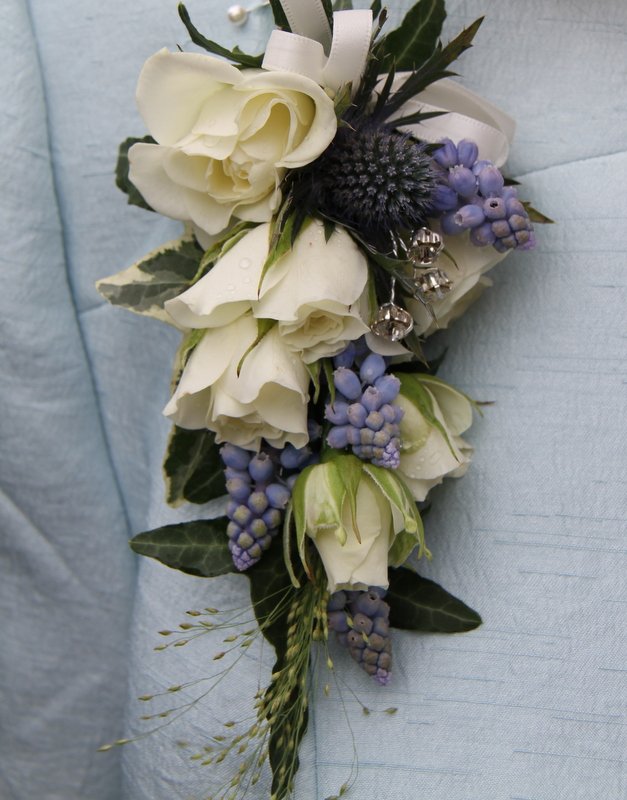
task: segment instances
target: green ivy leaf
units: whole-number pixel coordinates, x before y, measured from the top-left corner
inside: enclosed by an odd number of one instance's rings
[[[192,23],[188,12],[183,3],[179,3],[178,9],[179,15],[189,34],[192,42],[213,54],[223,57],[240,65],[245,67],[260,68],[263,61],[263,54],[256,56],[251,56],[244,53],[237,47],[231,51],[212,41],[204,37],[195,27]]]
[[[136,313],[156,318],[174,325],[174,322],[164,309],[164,303],[182,292],[196,275],[203,252],[189,228],[184,235],[159,247],[127,269],[97,282],[96,287],[100,294],[112,304],[125,308]]]
[[[417,574],[409,569],[401,567],[397,569],[390,568],[389,573],[390,583],[386,600],[390,607],[390,625],[397,628],[416,631],[449,633],[466,632],[476,628],[482,623],[481,616],[438,584]]]
[[[193,521],[169,525],[139,534],[129,541],[131,548],[136,553],[156,559],[167,566],[191,575],[202,577],[212,577],[238,571],[233,562],[229,548],[226,530],[229,518],[221,517],[216,519]]]
[[[394,57],[397,70],[412,70],[426,61],[432,54],[436,47],[446,15],[444,0],[420,0],[408,12],[399,27],[388,34],[386,38],[386,51]]]
[[[150,135],[139,138],[129,137],[119,145],[118,157],[116,167],[116,184],[119,189],[128,195],[127,204],[133,204],[150,211],[154,211],[151,206],[147,203],[138,189],[129,179],[129,166],[128,151],[133,144],[140,143],[145,143],[156,144],[155,139]]]
[[[532,207],[531,203],[527,201],[523,201],[523,205],[528,213],[530,218],[533,223],[546,224],[555,224],[555,221],[549,218],[536,209]]]
[[[205,429],[197,430],[187,430],[174,425],[168,443],[163,467],[166,485],[166,499],[169,505],[176,507],[185,501],[197,504],[203,504],[226,494],[226,489],[222,463],[218,446],[215,442],[215,434]]]

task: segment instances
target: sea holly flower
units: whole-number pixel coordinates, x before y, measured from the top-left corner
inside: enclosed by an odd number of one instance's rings
[[[174,219],[190,220],[205,233],[217,234],[228,226],[231,217],[259,222],[268,221],[279,208],[281,197],[279,186],[286,169],[301,167],[311,162],[325,150],[335,135],[337,122],[332,100],[319,85],[309,78],[293,73],[247,69],[241,70],[214,57],[197,53],[171,53],[164,49],[148,59],[141,72],[136,95],[139,111],[156,144],[136,143],[129,151],[130,179],[153,209]]]
[[[444,477],[461,477],[468,469],[472,449],[460,436],[472,424],[472,405],[465,395],[442,381],[430,376],[406,374],[399,374],[401,381],[400,392],[394,403],[403,410],[404,414],[399,425],[403,446],[397,471],[416,501],[423,501],[431,488],[442,482]]]
[[[163,413],[180,427],[192,429],[206,428],[215,432],[217,443],[228,442],[243,448],[258,450],[264,437],[271,446],[282,447],[289,441],[296,447],[302,447],[308,443],[307,412],[309,374],[304,364],[283,342],[276,327],[270,329],[244,361],[238,375],[238,366],[258,337],[257,321],[248,313],[225,325],[207,330],[191,354],[175,392]]]
[[[364,256],[344,229],[337,227],[327,242],[322,224],[314,221],[301,231],[292,249],[276,261],[261,280],[263,267],[268,256],[270,224],[263,224],[249,232],[219,259],[209,273],[182,294],[166,303],[166,309],[176,322],[185,327],[212,328],[229,323],[244,313],[251,311],[254,318],[278,321],[278,329],[282,342],[307,363],[342,352],[350,341],[358,338],[368,331],[369,306],[367,296],[368,265]]]
[[[301,557],[305,558],[307,537],[312,539],[322,559],[328,579],[328,587],[331,594],[341,588],[366,589],[372,585],[388,587],[387,565],[400,566],[417,544],[424,551],[424,540],[422,523],[411,495],[404,483],[389,470],[362,462],[354,455],[339,455],[331,460],[305,469],[296,481],[293,491],[293,513]]]

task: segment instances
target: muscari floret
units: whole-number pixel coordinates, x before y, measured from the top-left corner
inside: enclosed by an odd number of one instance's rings
[[[294,482],[301,470],[319,460],[319,456],[313,453],[309,446],[298,449],[289,443],[281,452],[269,447],[255,454],[228,443],[221,448],[220,453],[225,466],[226,489],[231,498],[227,506],[226,514],[230,521],[227,527],[228,542],[234,564],[241,572],[256,564],[272,543],[282,525],[285,509],[290,500]],[[320,426],[312,420],[310,427],[310,443],[320,436]]]
[[[336,639],[343,647],[348,647],[353,658],[378,684],[386,686],[390,684],[392,663],[389,621],[389,605],[383,601],[387,591],[379,587],[369,587],[367,591],[338,591],[331,596],[327,604],[328,627],[336,632]]]
[[[392,403],[399,391],[400,381],[394,376],[385,374],[386,366],[385,360],[378,354],[370,353],[361,361],[358,375],[352,368],[355,356],[355,346],[351,344],[345,351],[334,358],[334,384],[337,391],[334,401],[326,404],[324,417],[334,425],[328,433],[327,442],[332,448],[339,449],[351,446],[353,454],[364,460],[371,460],[374,465],[394,469],[399,466],[401,444],[399,424],[403,416],[403,410]]]
[[[462,140],[456,145],[449,139],[444,139],[441,146],[434,154],[434,159],[441,168],[442,181],[432,195],[433,210],[435,214],[444,212],[440,222],[442,231],[448,235],[455,235],[470,229],[470,244],[481,247],[492,245],[501,253],[510,249],[527,250],[534,248],[536,241],[532,223],[525,207],[518,199],[516,188],[507,186],[499,169],[487,160],[477,160],[478,146],[470,140]]]

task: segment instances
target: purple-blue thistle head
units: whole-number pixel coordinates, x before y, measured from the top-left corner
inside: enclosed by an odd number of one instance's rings
[[[439,170],[423,144],[418,143],[407,133],[400,133],[386,126],[362,120],[353,127],[348,126],[340,127],[332,144],[312,166],[317,192],[316,205],[324,214],[368,234],[375,232],[385,234],[399,228],[413,229],[425,224],[426,215],[432,203],[432,194],[438,182]]]

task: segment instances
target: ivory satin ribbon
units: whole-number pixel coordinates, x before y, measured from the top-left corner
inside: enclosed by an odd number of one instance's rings
[[[350,81],[356,86],[364,70],[370,45],[372,30],[372,13],[368,10],[348,10],[334,13],[332,34],[321,0],[280,0],[293,33],[277,30],[271,34],[263,64],[264,69],[286,71],[301,74],[334,91]],[[447,137],[456,142],[464,138],[474,139],[479,149],[479,158],[492,161],[498,168],[505,163],[514,134],[516,124],[513,118],[480,96],[445,77],[430,86],[425,91],[408,101],[394,116],[398,117],[419,112],[445,111],[444,115],[405,128],[424,141],[435,142]],[[395,89],[399,87],[409,73],[399,73],[395,82]]]

